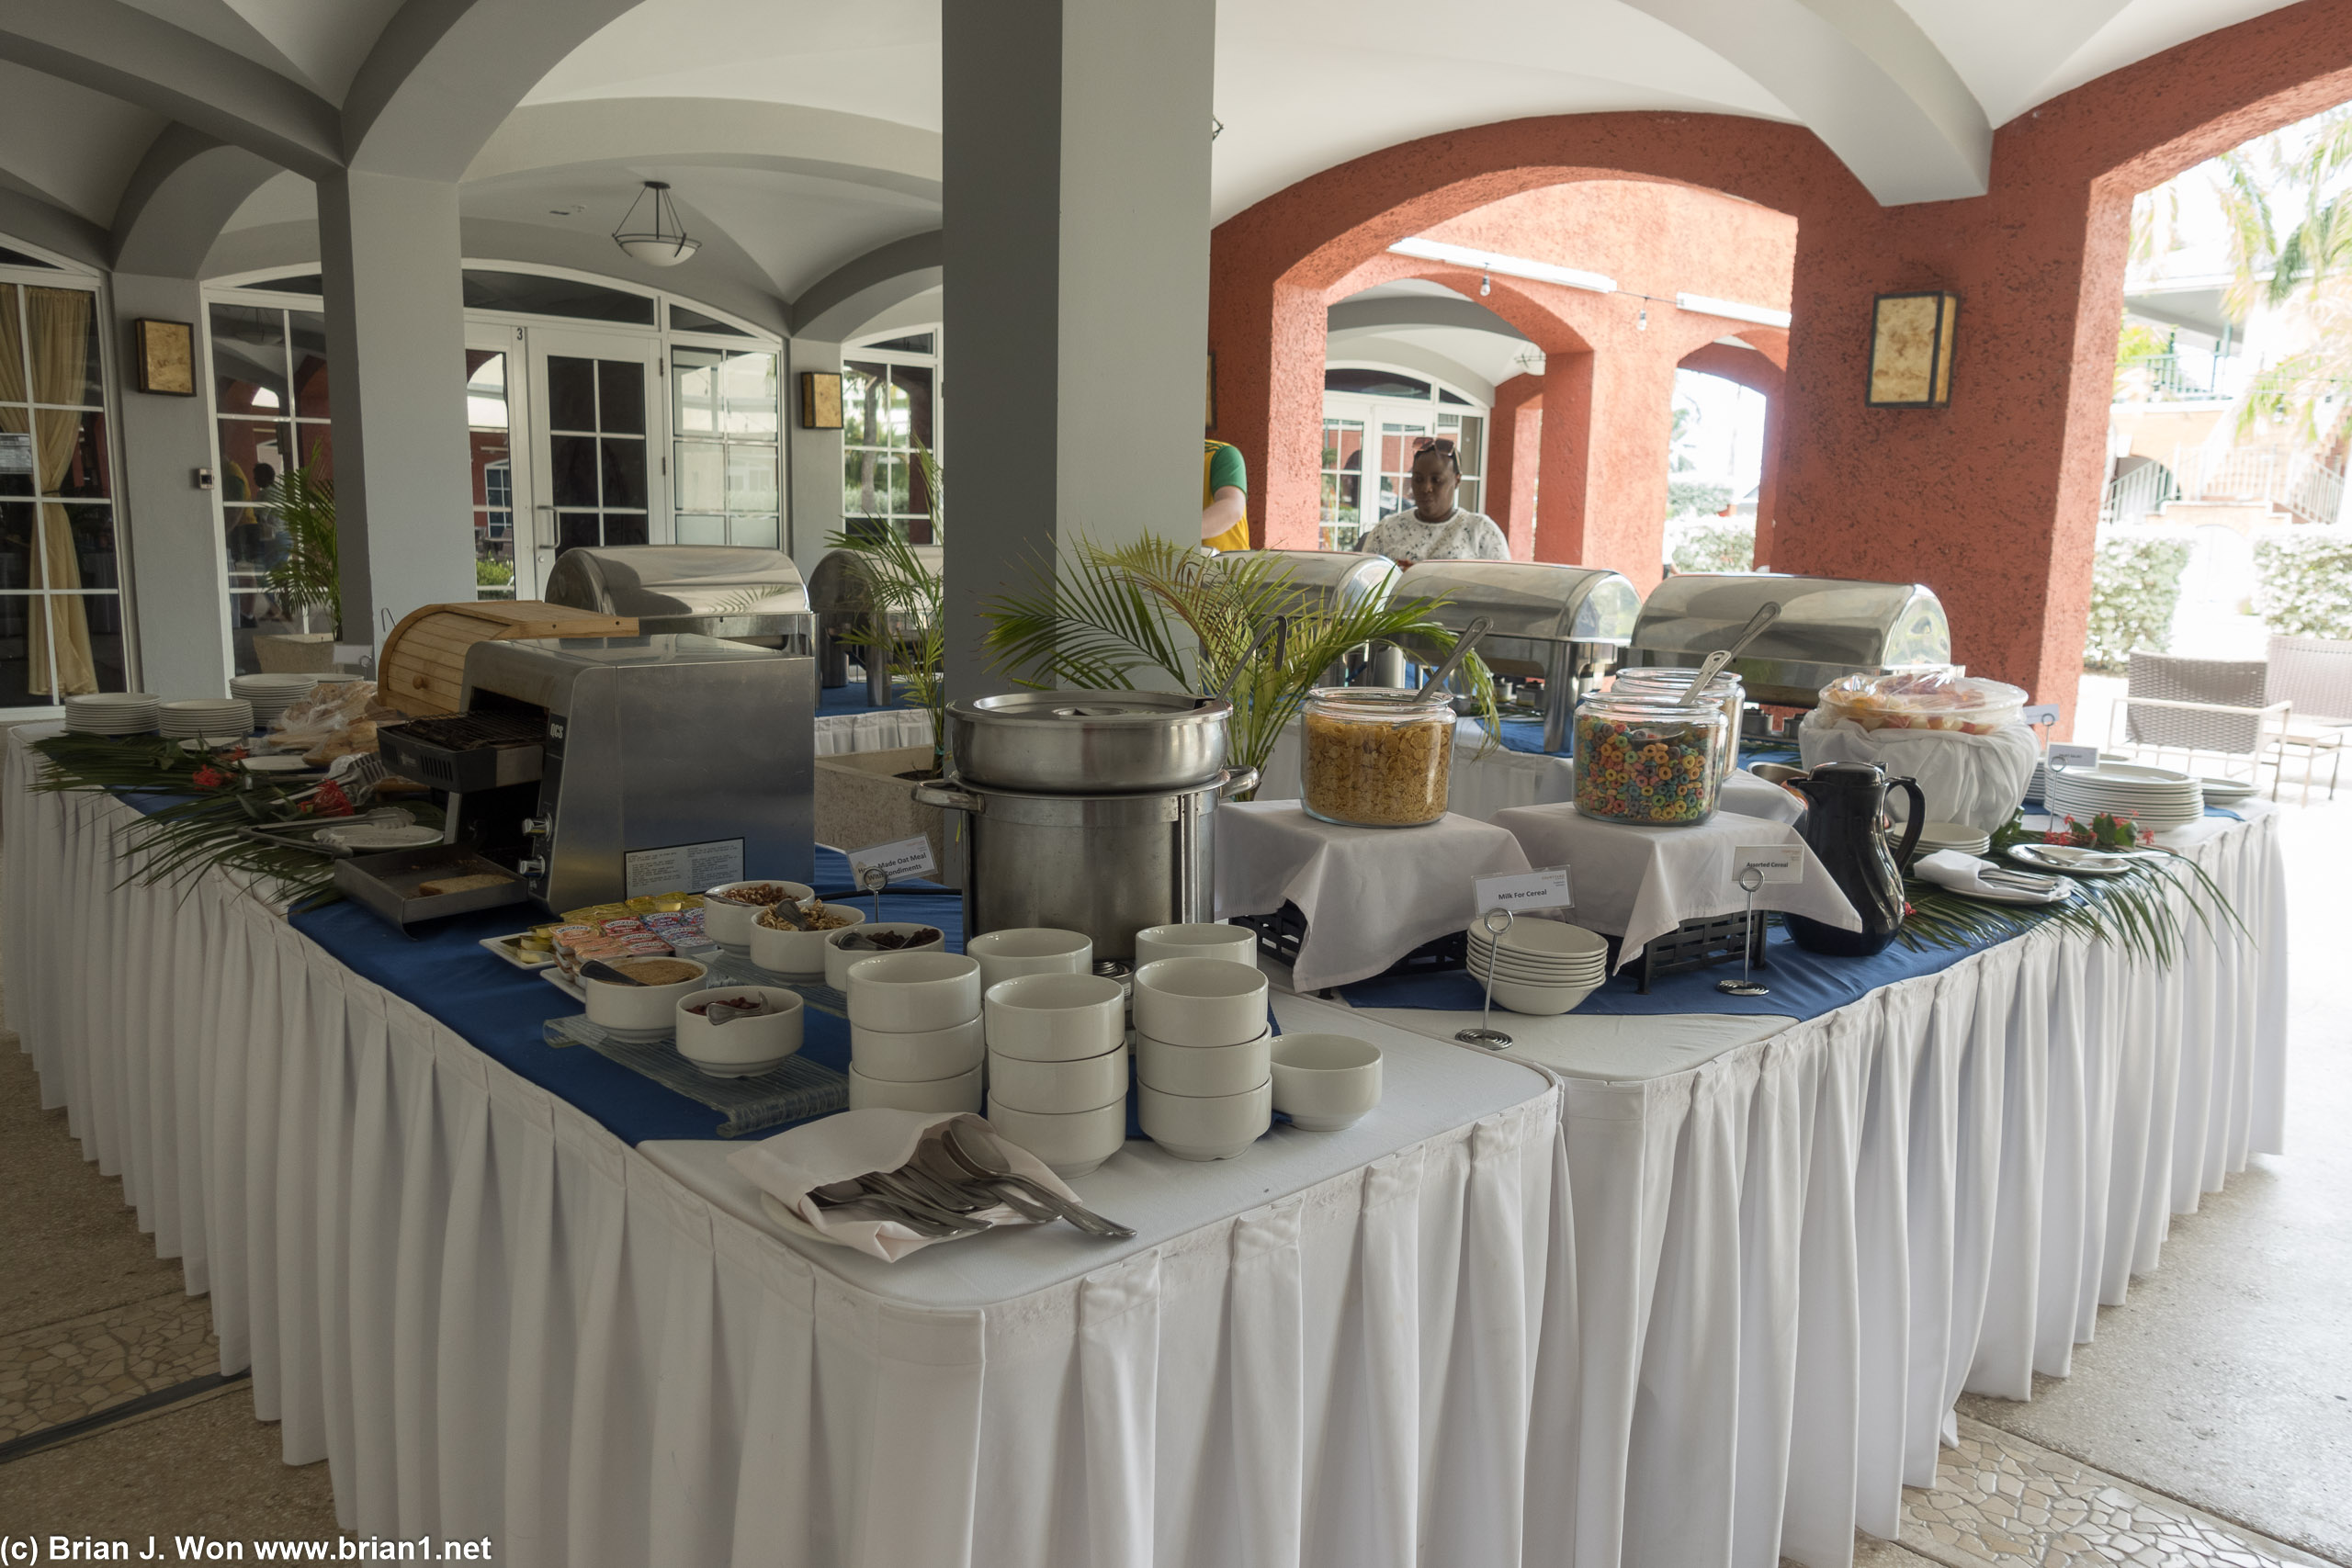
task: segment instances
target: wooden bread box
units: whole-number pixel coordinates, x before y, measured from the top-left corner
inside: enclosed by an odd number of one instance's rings
[[[378,656],[378,695],[382,702],[413,717],[458,712],[462,696],[466,652],[480,641],[638,635],[638,621],[542,602],[493,600],[426,605],[410,614],[391,630]]]

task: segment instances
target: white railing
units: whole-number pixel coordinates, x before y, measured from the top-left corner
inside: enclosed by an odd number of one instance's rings
[[[2334,524],[2341,517],[2346,483],[2343,469],[2329,467],[2311,454],[2275,447],[2230,447],[2216,451],[2203,446],[2177,449],[2170,477],[2177,491],[2171,498],[2190,502],[2235,503],[2284,509],[2304,523]],[[2111,484],[2110,491],[2156,468],[2150,465]],[[2129,508],[2102,514],[2109,519],[2133,515]]]
[[[2103,498],[2100,521],[2103,525],[2136,523],[2157,512],[2177,494],[2172,473],[2163,466],[2150,461],[2109,481]]]

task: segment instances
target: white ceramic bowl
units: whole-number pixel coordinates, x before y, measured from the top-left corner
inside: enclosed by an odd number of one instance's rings
[[[742,1077],[770,1069],[797,1052],[803,1043],[803,1001],[797,992],[778,987],[730,985],[710,987],[682,998],[675,1004],[675,1029],[678,1052],[703,1072],[717,1077]],[[779,1010],[757,1017],[739,1017],[722,1024],[713,1024],[707,1015],[687,1010],[710,999],[761,998]]]
[[[989,1054],[989,1103],[1038,1113],[1074,1113],[1093,1110],[1126,1098],[1130,1060],[1124,1047],[1115,1047],[1096,1056],[1063,1061],[1037,1061]]]
[[[1198,1047],[1171,1044],[1146,1035],[1138,1035],[1136,1047],[1136,1075],[1138,1081],[1153,1089],[1174,1094],[1198,1097],[1240,1094],[1269,1079],[1270,1035],[1261,1034],[1258,1039],[1235,1045]]]
[[[998,1055],[1035,1061],[1063,1061],[1091,1057],[1124,1045],[1125,1038],[1125,989],[1118,982],[1089,975],[1053,974],[1021,976],[988,987],[983,1001],[989,1047]]]
[[[805,900],[813,895],[813,889],[804,885],[780,878],[756,878],[723,884],[705,891],[704,931],[710,939],[732,953],[747,953],[752,940],[752,933],[762,906],[732,902],[723,897],[730,888],[763,886],[779,886],[797,899]]]
[[[815,976],[826,971],[826,939],[833,931],[805,931],[772,928],[758,924],[756,911],[749,930],[749,958],[755,966],[774,974]],[[831,929],[835,931],[854,929],[866,922],[866,912],[848,905],[827,905],[828,909],[848,917],[849,925]],[[706,932],[710,930],[706,914]]]
[[[1273,1109],[1288,1116],[1295,1126],[1312,1131],[1336,1131],[1353,1123],[1378,1105],[1383,1090],[1383,1065],[1381,1050],[1368,1042],[1339,1034],[1300,1034],[1281,1036],[1273,1042],[1271,1065]]]
[[[886,1032],[852,1024],[852,1062],[864,1075],[878,1080],[903,1082],[929,1081],[960,1075],[982,1065],[987,1055],[980,1021],[975,1019],[943,1029],[921,1032]]]
[[[935,936],[922,945],[881,952],[842,949],[837,941],[854,928],[843,928],[825,933],[823,972],[831,988],[846,992],[848,968],[853,964],[866,958],[939,951],[944,948],[944,937]],[[867,934],[888,931],[908,936],[920,930],[939,930],[919,922],[866,922],[863,928]]]
[[[986,1118],[1001,1139],[1023,1148],[1065,1179],[1087,1175],[1123,1146],[1126,1129],[1126,1107],[1124,1096],[1118,1101],[1091,1110],[1062,1114],[1031,1112],[1001,1105],[991,1100]]]
[[[1092,943],[1083,933],[1050,928],[1014,928],[992,931],[967,939],[964,951],[980,963],[983,989],[1005,980],[1034,974],[1057,973],[1090,974],[1092,963]]]
[[[1483,946],[1493,941],[1507,956],[1515,953],[1564,959],[1606,957],[1607,941],[1601,934],[1563,921],[1537,919],[1525,919],[1512,922],[1498,942],[1475,922],[1468,930],[1472,943]]]
[[[1190,1097],[1171,1094],[1147,1086],[1138,1089],[1140,1119],[1146,1134],[1174,1156],[1190,1160],[1207,1161],[1233,1157],[1245,1150],[1271,1128],[1272,1088],[1270,1080],[1240,1094],[1217,1097]]]
[[[983,1068],[978,1066],[955,1077],[918,1082],[898,1082],[877,1079],[866,1076],[853,1063],[848,1072],[850,1109],[890,1109],[934,1113],[979,1112],[983,1105]]]
[[[1164,959],[1180,958],[1218,959],[1255,965],[1258,955],[1258,937],[1246,928],[1224,923],[1193,922],[1157,926],[1138,931],[1135,939],[1134,968]]]
[[[927,948],[864,956],[846,966],[847,1015],[854,1025],[895,1032],[932,1032],[978,1020],[982,1010],[978,963],[967,956]]]
[[[665,985],[626,986],[582,976],[579,982],[585,999],[585,1010],[589,1021],[620,1038],[639,1041],[662,1038],[674,1030],[676,1002],[707,984],[707,967],[692,960],[662,959],[693,965],[692,977]],[[607,962],[625,975],[637,960],[626,957]]]
[[[1591,994],[1599,987],[1559,987],[1525,984],[1498,978],[1493,984],[1493,997],[1497,1003],[1515,1012],[1538,1016],[1550,1016],[1567,1012]]]
[[[1133,1014],[1138,1032],[1171,1044],[1199,1046],[1229,1045],[1252,1040],[1268,1030],[1267,980],[1254,965],[1216,959],[1182,958],[1159,960],[1136,969],[1134,979]]]

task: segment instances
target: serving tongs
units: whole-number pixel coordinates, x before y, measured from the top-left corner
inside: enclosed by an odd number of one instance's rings
[[[398,807],[379,807],[363,813],[330,818],[313,818],[298,821],[251,825],[241,829],[243,835],[277,847],[297,849],[332,859],[351,858],[356,854],[378,852],[357,851],[316,841],[316,836],[321,830],[357,826],[406,827],[418,825],[414,814]]]

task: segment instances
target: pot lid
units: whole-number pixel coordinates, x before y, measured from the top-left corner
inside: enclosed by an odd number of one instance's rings
[[[1057,690],[1008,694],[950,705],[950,712],[973,722],[1026,722],[1144,727],[1226,716],[1231,706],[1227,701],[1181,693],[1115,691]]]

